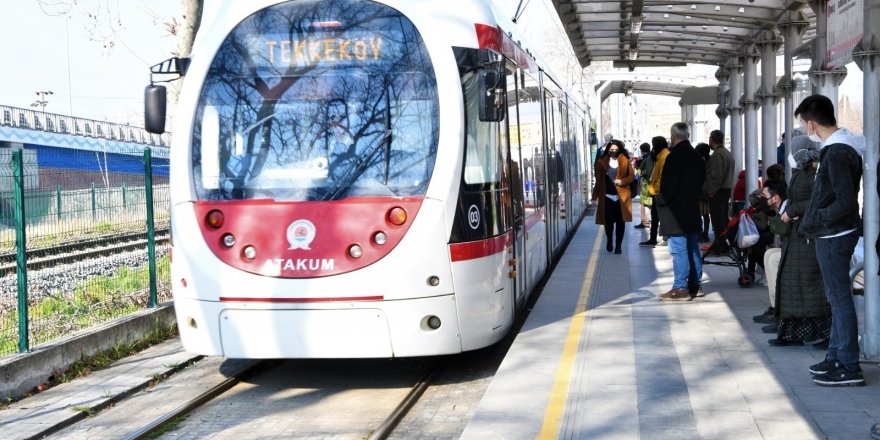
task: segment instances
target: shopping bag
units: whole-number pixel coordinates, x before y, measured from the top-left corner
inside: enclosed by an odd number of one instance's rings
[[[757,243],[760,237],[756,226],[751,216],[745,213],[741,213],[737,234],[737,244],[742,249],[750,247]]]

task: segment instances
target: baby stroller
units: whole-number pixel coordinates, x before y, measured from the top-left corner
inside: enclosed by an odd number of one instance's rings
[[[719,237],[715,237],[714,241],[709,245],[702,248],[702,261],[704,265],[708,264],[721,266],[736,267],[739,271],[738,284],[742,287],[750,287],[754,282],[754,276],[747,271],[747,258],[748,248],[740,248],[737,238],[738,234],[740,221],[743,216],[747,216],[751,217],[755,211],[751,206],[740,211],[730,219],[726,227]]]

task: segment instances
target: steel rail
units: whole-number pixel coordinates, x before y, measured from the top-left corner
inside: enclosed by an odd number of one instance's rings
[[[124,440],[136,440],[145,439],[168,423],[187,414],[193,410],[204,405],[224,393],[238,384],[241,380],[254,374],[268,365],[267,361],[258,361],[244,368],[210,389],[188,401],[124,437]]]

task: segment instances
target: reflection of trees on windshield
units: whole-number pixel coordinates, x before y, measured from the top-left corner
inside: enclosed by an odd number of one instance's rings
[[[245,20],[228,36],[213,61],[203,89],[194,130],[193,155],[197,183],[201,181],[203,149],[216,147],[202,144],[203,139],[218,139],[219,182],[200,188],[200,197],[218,199],[268,197],[295,200],[339,198],[348,195],[410,195],[424,192],[433,167],[437,136],[437,102],[435,80],[429,57],[415,28],[395,10],[369,2],[337,0],[278,5],[261,11]],[[204,107],[216,107],[220,127],[214,138],[203,132]]]

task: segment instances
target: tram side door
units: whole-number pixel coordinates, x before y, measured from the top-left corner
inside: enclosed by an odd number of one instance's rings
[[[520,130],[517,93],[522,73],[509,63],[506,67],[507,83],[507,118],[506,139],[502,148],[506,149],[507,191],[508,196],[504,198],[505,202],[504,214],[507,218],[507,224],[511,226],[511,243],[508,248],[508,273],[511,292],[514,292],[514,302],[516,310],[524,303],[528,286],[527,279],[525,248],[525,214],[524,210],[523,173],[520,136]]]

